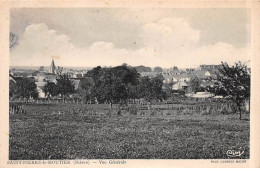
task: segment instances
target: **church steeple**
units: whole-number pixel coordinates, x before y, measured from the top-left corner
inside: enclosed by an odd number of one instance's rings
[[[51,73],[55,74],[56,68],[55,63],[54,65],[54,61],[53,58],[51,64],[50,69],[50,73]]]

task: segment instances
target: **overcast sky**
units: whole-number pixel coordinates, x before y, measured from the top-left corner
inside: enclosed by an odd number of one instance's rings
[[[188,67],[196,67],[201,64],[218,64],[222,61],[226,61],[232,63],[239,60],[243,62],[250,60],[250,11],[245,9],[144,9],[102,8],[46,9],[24,9],[12,9],[11,13],[10,30],[19,36],[20,40],[18,46],[11,50],[11,59],[10,64],[14,66],[21,65],[31,66],[50,65],[51,59],[54,58],[56,65],[65,66],[80,66],[93,67],[98,65],[105,66],[113,66],[127,63],[134,66],[139,65],[169,67],[176,65],[183,68]]]

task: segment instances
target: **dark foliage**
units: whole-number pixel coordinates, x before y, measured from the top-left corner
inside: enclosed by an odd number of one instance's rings
[[[217,80],[215,80],[214,86],[210,88],[209,89],[209,90],[217,95],[221,95],[233,101],[237,106],[240,113],[240,120],[241,118],[241,107],[245,100],[250,100],[250,82],[251,76],[249,70],[246,65],[241,63],[242,62],[235,63],[235,65],[234,66],[230,66],[226,63],[222,62],[222,66],[218,70],[217,76]]]
[[[19,98],[25,98],[29,99],[30,97],[32,98],[36,98],[38,97],[38,93],[36,88],[37,88],[36,84],[30,79],[25,77],[21,77],[20,79],[16,80],[16,82],[10,81],[9,90],[10,90],[9,95],[10,97]]]
[[[149,67],[146,67],[142,65],[138,66],[135,67],[135,68],[137,72],[150,72],[153,70]]]
[[[109,68],[105,68],[97,67],[87,73],[87,76],[94,78],[95,86],[92,91],[91,95],[99,100],[97,101],[104,102],[106,101],[111,103],[114,102],[118,102],[134,96],[135,92],[134,91],[134,86],[138,85],[139,75],[135,69],[126,65],[116,66],[118,67]]]
[[[201,90],[201,86],[199,85],[201,85],[201,81],[197,76],[193,76],[191,79],[190,84],[189,82],[191,90],[191,91],[196,93],[197,92]]]
[[[162,90],[163,82],[163,77],[160,75],[153,78],[145,77],[140,77],[136,69],[126,65],[122,65],[115,67],[109,68],[105,68],[97,67],[87,73],[88,76],[93,78],[95,82],[95,86],[92,91],[93,98],[97,98],[99,102],[108,102],[112,103],[125,101],[127,99],[144,98],[148,100],[156,99],[160,99],[160,100],[165,98],[165,94]]]
[[[47,98],[48,96],[48,98],[51,97],[56,96],[60,93],[58,85],[57,85],[53,82],[49,82],[49,80],[43,88],[43,90]]]
[[[151,100],[155,100],[157,99],[161,100],[166,98],[166,94],[162,89],[163,83],[163,79],[162,75],[159,75],[153,78],[150,78],[146,76],[141,78],[140,81],[138,92],[139,96],[139,98],[143,98],[149,101]]]
[[[39,71],[43,71],[44,70],[44,66],[40,66]]]
[[[66,74],[60,74],[58,79],[57,80],[57,85],[59,90],[59,94],[60,93],[62,97],[68,96],[68,95],[73,93],[75,92],[74,88],[75,88],[73,83],[70,80],[68,75]]]
[[[159,73],[163,71],[164,70],[160,67],[155,67],[154,70],[154,72],[159,72]]]

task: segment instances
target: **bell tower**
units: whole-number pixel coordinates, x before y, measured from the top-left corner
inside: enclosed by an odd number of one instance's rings
[[[51,73],[55,74],[56,70],[56,67],[54,63],[54,62],[53,58],[51,64],[50,69],[50,73]]]

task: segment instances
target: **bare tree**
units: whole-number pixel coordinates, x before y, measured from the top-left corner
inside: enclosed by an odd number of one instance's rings
[[[11,49],[15,47],[17,44],[18,46],[19,37],[15,34],[11,32],[10,31],[9,40],[9,48]]]

